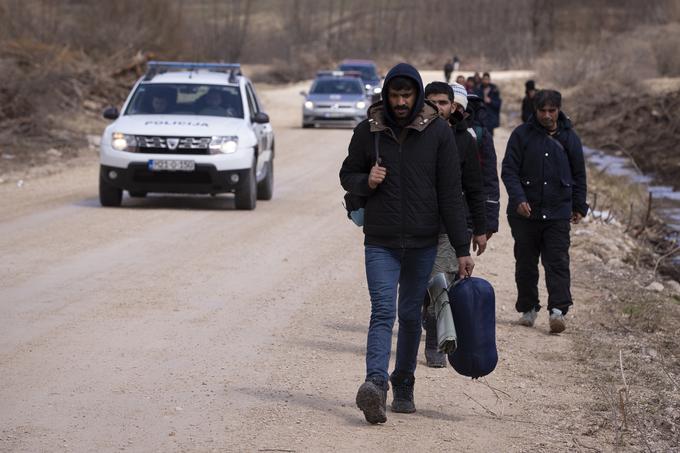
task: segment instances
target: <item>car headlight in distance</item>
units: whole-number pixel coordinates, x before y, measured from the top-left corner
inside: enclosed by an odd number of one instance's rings
[[[376,87],[373,89],[373,93],[376,94],[380,94],[382,92],[382,88],[380,87]]]
[[[366,102],[362,101],[358,101],[356,104],[356,108],[361,109],[365,108],[366,106]]]
[[[367,90],[369,90],[373,87],[369,84],[365,84],[365,89]]]
[[[209,148],[211,154],[220,154],[218,153],[228,154],[236,152],[238,145],[238,137],[234,136],[213,136],[210,143]]]
[[[118,151],[135,152],[137,147],[136,137],[133,135],[124,134],[119,132],[114,132],[112,135],[111,144],[112,148]]]
[[[308,109],[313,109],[314,105],[312,101],[307,101],[304,103],[304,107]]]

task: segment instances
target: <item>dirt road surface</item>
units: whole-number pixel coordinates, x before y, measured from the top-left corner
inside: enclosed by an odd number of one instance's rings
[[[544,310],[534,330],[515,325],[512,241],[504,218],[486,253],[477,260],[476,274],[491,281],[497,294],[499,364],[485,382],[470,381],[449,369],[428,369],[421,358],[416,376],[416,414],[389,414],[386,425],[369,426],[353,402],[364,375],[364,355],[369,307],[363,264],[362,233],[345,218],[337,173],[352,131],[300,129],[300,91],[305,85],[261,89],[277,135],[275,197],[252,212],[234,211],[232,197],[156,197],[124,200],[122,209],[101,208],[97,198],[97,157],[76,160],[73,167],[58,174],[0,186],[0,452],[138,451],[170,452],[475,451],[494,452],[607,450],[603,439],[586,435],[584,406],[593,396],[572,350],[574,330],[550,337]],[[509,132],[501,128],[495,137],[500,161]],[[577,324],[580,313],[575,309],[568,322]],[[577,301],[589,296],[575,287]],[[440,75],[426,72],[427,80]]]

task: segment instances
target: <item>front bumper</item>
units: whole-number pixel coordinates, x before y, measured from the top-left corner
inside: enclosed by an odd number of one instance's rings
[[[215,165],[196,163],[194,171],[150,171],[146,163],[131,163],[125,168],[101,165],[101,176],[108,184],[121,189],[133,192],[146,192],[208,194],[233,192],[241,188],[247,176],[251,171],[250,169],[218,171]]]
[[[344,109],[340,111],[328,109],[313,109],[315,110],[303,109],[303,125],[312,126],[319,126],[323,125],[332,126],[349,126],[353,127],[366,118],[366,109]]]

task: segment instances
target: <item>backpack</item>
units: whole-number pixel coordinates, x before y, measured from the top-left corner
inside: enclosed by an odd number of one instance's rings
[[[367,201],[367,197],[355,195],[347,191],[344,196],[344,201],[343,205],[347,212],[347,217],[359,227],[363,226],[364,222],[364,209]],[[379,147],[379,132],[374,132],[374,145],[376,162],[380,162]]]
[[[476,379],[487,375],[495,369],[498,359],[495,336],[495,296],[493,288],[489,282],[481,278],[471,277],[457,282],[449,290],[453,318],[457,334],[457,348],[447,355],[449,362],[459,374]]]

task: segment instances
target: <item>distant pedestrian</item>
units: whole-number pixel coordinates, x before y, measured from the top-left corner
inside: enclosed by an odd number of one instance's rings
[[[534,80],[527,80],[525,84],[525,96],[522,101],[522,113],[521,111],[522,122],[525,123],[529,120],[530,116],[533,114],[534,110],[533,100],[536,92],[535,84]]]
[[[475,89],[477,89],[481,86],[482,78],[478,71],[474,71],[476,72],[473,75],[473,77],[475,85]]]
[[[386,422],[386,404],[388,381],[392,383],[393,397],[391,407],[394,412],[408,413],[415,412],[414,395],[415,372],[422,328],[421,309],[430,274],[435,259],[441,222],[443,223],[457,258],[459,272],[462,277],[471,275],[475,263],[469,254],[458,153],[451,129],[439,115],[437,109],[426,102],[421,77],[414,67],[402,62],[391,69],[385,79],[381,100],[368,109],[368,117],[355,128],[340,174],[343,188],[353,194],[366,197],[364,233],[366,275],[371,302],[371,313],[366,350],[366,379],[357,392],[356,402],[369,424]],[[397,316],[399,321],[395,367],[392,375],[388,375],[394,321]],[[376,159],[376,144],[379,149],[379,160]]]
[[[465,86],[466,82],[466,78],[462,75],[458,75],[456,79],[456,83],[461,84],[459,85]]]
[[[481,85],[477,88],[476,93],[483,101],[487,109],[487,113],[485,123],[486,128],[488,129],[492,136],[495,128],[499,127],[500,123],[500,112],[502,101],[500,96],[500,92],[495,84],[491,83],[491,77],[489,73],[485,72],[482,78]]]
[[[453,58],[453,69],[456,73],[459,69],[460,65],[460,60],[456,54]],[[447,82],[448,84],[448,79]]]
[[[469,76],[466,80],[464,85],[468,94],[473,93],[475,93],[476,87],[475,83],[475,79],[473,76]]]
[[[564,331],[566,327],[565,316],[573,303],[570,288],[569,250],[570,244],[570,223],[578,223],[589,209],[586,199],[587,186],[584,157],[581,143],[568,118],[561,110],[561,94],[553,90],[541,90],[536,93],[534,102],[535,110],[528,122],[517,127],[510,136],[502,166],[502,178],[509,196],[507,214],[514,240],[515,268],[515,279],[518,291],[516,310],[522,314],[519,323],[525,326],[533,326],[540,308],[538,286],[539,273],[538,262],[540,257],[544,268],[547,289],[550,332],[557,333]]]
[[[449,61],[447,61],[444,66],[444,74],[446,82],[449,83],[451,77],[452,71],[453,73],[454,68],[453,64]]]

